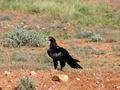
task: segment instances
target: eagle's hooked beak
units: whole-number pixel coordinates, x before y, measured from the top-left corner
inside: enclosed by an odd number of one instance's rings
[[[48,37],[44,39],[47,41],[49,41]]]

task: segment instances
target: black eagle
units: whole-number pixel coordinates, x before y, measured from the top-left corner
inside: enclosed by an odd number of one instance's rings
[[[54,67],[56,69],[57,69],[58,63],[59,60],[61,68],[60,69],[62,70],[66,63],[71,67],[74,68],[78,69],[79,68],[83,69],[82,68],[77,62],[79,62],[79,60],[75,59],[71,56],[67,50],[62,47],[58,46],[56,42],[55,38],[54,38],[50,36],[47,38],[46,38],[49,42],[50,40],[50,46],[48,50],[47,51],[48,55],[53,59]]]

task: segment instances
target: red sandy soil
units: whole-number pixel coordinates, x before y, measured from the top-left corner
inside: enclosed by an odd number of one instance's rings
[[[44,71],[34,71],[37,73],[34,75],[32,75],[36,80],[39,85],[37,86],[43,90],[120,90],[120,73],[118,70],[117,72],[111,71],[101,71],[81,70],[76,70],[70,69],[72,70],[56,71],[52,70]],[[10,75],[7,76],[4,74],[4,70],[0,70],[0,87],[4,89],[2,90],[13,90],[16,84],[16,82],[20,77],[28,75],[31,76],[30,72],[32,71],[28,70],[12,70]],[[56,75],[57,74],[64,74],[68,75],[69,78],[67,82],[64,82],[52,81],[52,76]]]

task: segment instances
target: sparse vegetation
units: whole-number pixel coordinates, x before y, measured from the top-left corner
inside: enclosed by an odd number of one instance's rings
[[[88,69],[92,69],[97,67],[98,65],[92,60],[86,60],[85,64],[83,65],[84,67],[82,68]]]
[[[11,61],[22,62],[27,62],[27,58],[28,58],[26,54],[24,52],[20,51],[17,51],[13,53]]]
[[[92,53],[96,55],[104,55],[108,53],[108,50],[104,50],[100,49],[102,50],[97,49],[93,51],[96,51]]]
[[[120,45],[118,44],[119,45],[115,44],[117,45],[113,45],[113,47],[112,47],[116,56],[120,56]]]
[[[13,31],[7,32],[5,35],[6,42],[11,46],[14,47],[18,47],[26,45],[37,46],[43,46],[45,42],[45,37],[43,33],[35,31],[36,30],[27,30],[22,27],[15,27],[17,28]]]
[[[35,13],[48,13],[53,17],[56,19],[56,18],[62,21],[62,22],[66,22],[71,20],[75,20],[79,21],[80,24],[87,25],[95,25],[97,24],[110,26],[118,28],[120,27],[120,23],[119,19],[120,17],[119,10],[114,11],[111,7],[111,6],[106,3],[102,3],[96,4],[94,5],[87,2],[81,3],[81,1],[79,0],[73,0],[75,1],[70,0],[62,1],[64,0],[59,1],[53,0],[44,0],[46,1],[40,0],[35,0],[37,1],[31,0],[16,0],[12,1],[8,0],[1,0],[0,3],[0,8],[2,9],[7,8],[15,10],[19,10],[24,11]]]
[[[39,55],[32,53],[27,52],[29,53],[27,53],[21,50],[17,49],[16,50],[10,57],[10,61],[7,61],[7,64],[8,62],[11,66],[11,68],[13,68],[20,69],[20,68],[24,69],[28,69],[41,70],[46,70],[50,68],[50,66],[51,68],[53,64],[51,58],[50,60],[50,56],[49,58],[45,52]]]
[[[102,39],[101,35],[93,31],[89,31],[81,29],[82,28],[77,27],[75,31],[76,33],[76,37],[79,38],[87,38],[92,40],[90,41],[99,42],[97,41],[102,41],[103,37]]]
[[[104,55],[108,53],[108,51],[107,50],[97,49],[94,47],[90,45],[86,45],[84,46],[78,47],[72,46],[72,49],[75,50],[76,53],[84,57],[87,57],[88,55],[88,57],[93,54],[96,55]]]
[[[88,31],[84,31],[86,30],[79,28],[81,27],[77,27],[75,30],[76,36],[78,38],[89,38],[90,37],[92,32]]]
[[[2,66],[5,62],[6,61],[0,58],[0,66]]]
[[[51,58],[50,60],[50,56],[49,58],[45,53],[43,54],[41,54],[40,57],[39,57],[36,59],[37,61],[38,66],[39,64],[39,68],[37,69],[44,69],[45,70],[52,66],[52,63],[53,65]]]
[[[29,58],[32,58],[32,54],[31,56],[30,53],[25,53],[24,51],[17,49],[16,50],[16,51],[12,53],[13,54],[9,57],[10,59],[10,60],[6,62],[10,64],[10,68],[14,68],[12,69],[16,68],[14,69],[20,69],[20,68],[24,69],[28,69],[29,67],[29,69],[34,68],[32,69],[38,68],[36,67],[38,66],[34,67],[34,58],[33,61]],[[33,64],[30,64],[31,63]]]
[[[15,90],[38,90],[38,89],[35,79],[29,76],[24,76],[20,79],[19,80],[18,82],[17,80],[17,86],[16,84]]]
[[[51,66],[52,68],[52,61],[47,55],[45,52],[39,55],[32,53],[28,52],[24,52],[23,50],[16,49],[16,51],[10,56],[10,60],[9,61],[5,61],[11,65],[10,69],[11,68],[20,69],[20,68],[24,69],[28,69],[41,70],[46,70],[50,68]]]
[[[98,42],[103,40],[103,39],[100,34],[98,34],[94,32],[92,32],[90,36],[90,39],[94,42]]]
[[[63,31],[61,35],[58,37],[60,37],[64,39],[70,39],[71,37],[69,33],[65,31]]]

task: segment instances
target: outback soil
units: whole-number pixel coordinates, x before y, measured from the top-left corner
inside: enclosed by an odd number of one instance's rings
[[[23,76],[31,76],[35,78],[39,88],[41,89],[39,90],[120,90],[120,56],[116,56],[114,51],[112,47],[114,46],[112,45],[116,45],[116,42],[101,42],[97,43],[93,42],[87,42],[84,40],[79,39],[67,40],[61,39],[57,39],[58,44],[63,47],[67,49],[70,53],[73,53],[70,47],[72,45],[85,45],[89,44],[99,49],[105,49],[109,51],[109,54],[105,55],[93,55],[94,61],[96,64],[103,65],[103,68],[98,67],[91,69],[74,70],[69,67],[68,68],[64,68],[63,71],[55,70],[52,67],[46,70],[22,69],[15,69],[17,68],[11,69],[8,64],[4,67],[0,66],[0,90],[14,90],[14,89],[16,85],[16,81]],[[58,21],[54,21],[54,22],[51,20],[49,15],[39,15],[27,14],[23,12],[17,11],[2,10],[1,12],[0,10],[0,32],[1,34],[14,29],[17,24],[18,23],[23,22],[29,26],[38,30],[40,29],[51,28],[64,28],[65,24],[63,24]],[[39,54],[46,51],[49,46],[49,44],[47,44],[43,47],[34,47],[24,46],[17,49],[27,52],[34,52],[34,54]],[[63,74],[68,75],[69,78],[67,82],[58,81],[54,81],[53,82],[52,77],[57,74]],[[4,52],[7,52],[9,55],[16,50],[16,48],[7,47],[5,46],[1,43],[0,46],[0,52],[2,52],[1,50],[4,50],[3,54],[3,56],[7,58],[6,54],[4,54]],[[111,0],[107,2],[111,4],[111,5],[116,7],[119,6],[117,2],[119,2],[119,0]],[[85,63],[84,59],[80,56],[77,56],[77,59],[79,59],[81,64],[84,65]],[[113,64],[117,66],[117,68],[106,66],[109,65],[113,65]],[[101,0],[93,0],[92,2],[96,3]],[[109,60],[108,62],[102,61],[105,59]],[[11,73],[7,75],[5,73],[7,71]],[[74,26],[70,25],[72,26],[68,27],[68,32],[70,27],[72,28]],[[31,74],[31,72],[34,72],[34,74]],[[119,47],[120,43],[117,44]],[[28,64],[31,64],[32,66],[32,62]],[[71,29],[70,32],[72,32]],[[0,37],[1,39],[1,35]]]

